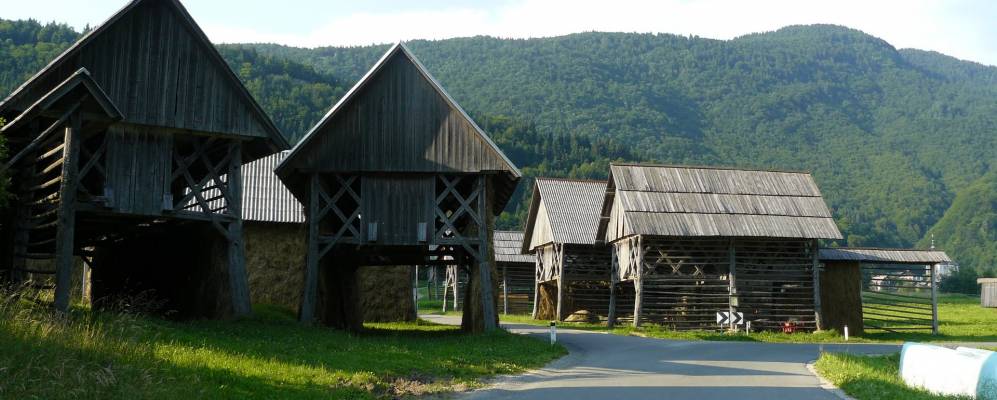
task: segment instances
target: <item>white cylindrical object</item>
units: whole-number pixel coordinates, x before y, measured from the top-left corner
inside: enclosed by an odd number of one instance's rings
[[[751,327],[751,321],[746,321],[745,327],[746,326],[745,332],[748,333],[750,333]]]
[[[847,325],[845,325],[844,328],[844,340],[847,341],[848,341],[849,337],[849,330]]]
[[[551,345],[555,344],[556,342],[556,322],[552,321],[550,323],[550,339]]]

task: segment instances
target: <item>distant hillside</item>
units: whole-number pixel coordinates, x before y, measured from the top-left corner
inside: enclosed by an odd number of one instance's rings
[[[997,273],[997,170],[977,180],[958,193],[951,206],[920,244],[924,247],[930,246],[933,234],[935,245],[957,255],[958,261],[966,265],[978,267],[982,272]]]
[[[480,37],[410,42],[409,46],[450,93],[487,129],[528,175],[603,177],[608,161],[618,159],[806,170],[812,171],[847,237],[843,245],[913,246],[940,220],[958,194],[993,168],[997,145],[997,69],[921,50],[898,50],[882,40],[845,27],[819,25],[790,27],[724,41],[661,34],[583,33],[551,38],[515,40]],[[297,139],[375,62],[388,46],[305,49],[268,44],[219,45],[226,58],[289,138]],[[64,27],[0,21],[0,55],[15,54],[16,58],[4,58],[0,90],[7,92],[38,68],[67,38],[37,34],[43,30],[65,32]],[[522,214],[523,187],[500,222],[503,227],[516,227]],[[3,26],[34,25],[37,40],[9,39]],[[968,250],[952,249],[956,259]]]

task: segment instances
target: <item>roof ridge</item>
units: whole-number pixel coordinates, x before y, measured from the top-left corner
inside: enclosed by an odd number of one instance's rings
[[[537,176],[539,177],[534,177],[535,180],[541,180],[560,181],[567,182],[590,183],[595,183],[608,184],[608,180],[587,179],[575,178],[546,177],[541,177]]]
[[[812,175],[811,171],[805,170],[768,169],[760,168],[721,166],[698,165],[684,164],[641,163],[633,162],[611,162],[609,166],[634,167],[667,168],[684,169],[695,169],[718,170],[736,171],[759,172],[783,173]]]

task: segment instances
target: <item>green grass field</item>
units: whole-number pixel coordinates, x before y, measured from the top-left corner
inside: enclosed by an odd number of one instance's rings
[[[932,335],[928,332],[900,334],[882,331],[869,331],[860,337],[850,336],[850,342],[886,343],[899,343],[907,341],[932,342],[997,342],[997,309],[981,308],[978,297],[954,294],[939,295],[939,336]],[[629,325],[608,329],[604,323],[577,323],[561,322],[558,326],[576,329],[606,331],[616,334],[641,336],[666,339],[691,340],[782,342],[803,343],[833,343],[844,342],[844,337],[838,332],[831,330],[812,333],[801,333],[787,334],[776,332],[728,333],[712,331],[675,331],[650,324],[635,328]],[[550,322],[535,320],[527,315],[501,315],[502,322],[528,324],[545,326]]]
[[[454,327],[426,323],[367,324],[365,332],[353,336],[333,329],[301,327],[290,312],[271,307],[258,307],[253,318],[234,321],[206,321],[176,322],[124,313],[98,313],[78,309],[63,317],[51,312],[45,302],[8,294],[0,302],[0,398],[23,399],[60,399],[293,398],[392,398],[452,391],[479,386],[482,378],[498,374],[514,373],[541,366],[567,352],[561,347],[502,331],[484,335],[466,335]]]
[[[963,399],[958,397],[933,395],[923,390],[907,387],[899,376],[899,354],[895,353],[890,355],[880,356],[864,356],[836,353],[824,353],[814,366],[821,375],[843,390],[849,395],[859,400],[925,400],[948,399]]]

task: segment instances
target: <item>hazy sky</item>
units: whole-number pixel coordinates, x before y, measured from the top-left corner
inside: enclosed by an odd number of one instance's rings
[[[450,1],[442,0],[332,1],[310,0],[187,0],[183,3],[214,42],[272,42],[296,46],[359,45],[413,39],[434,39],[461,36],[486,35],[517,38],[559,35],[584,31],[662,32],[722,39],[727,39],[753,32],[768,31],[792,24],[833,23],[858,29],[886,40],[898,48],[910,47],[937,51],[960,58],[997,66],[997,0],[827,0],[821,1],[791,0],[542,0]],[[61,21],[77,27],[98,24],[127,2],[123,0],[0,0],[0,17],[9,19],[34,18],[43,21]]]

